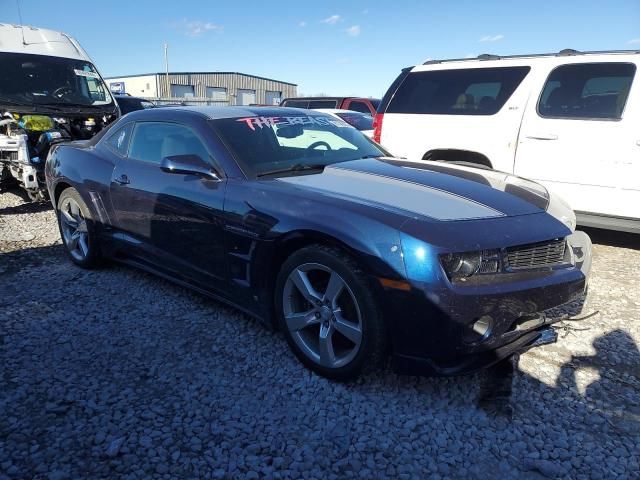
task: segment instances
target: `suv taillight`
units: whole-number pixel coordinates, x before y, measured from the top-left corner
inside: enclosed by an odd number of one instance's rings
[[[374,132],[373,136],[373,140],[378,143],[380,143],[381,137],[382,127],[384,114],[380,113],[377,113],[374,118],[373,125]]]

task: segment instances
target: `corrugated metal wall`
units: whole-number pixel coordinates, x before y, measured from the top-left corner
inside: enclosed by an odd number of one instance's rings
[[[230,105],[235,105],[237,90],[256,90],[256,103],[262,104],[266,102],[265,92],[268,90],[282,92],[282,98],[291,97],[296,96],[296,86],[272,80],[263,79],[239,74],[201,74],[197,73],[189,74],[173,74],[169,73],[169,83],[179,85],[194,85],[195,98],[202,98],[206,97],[206,87],[222,87],[227,89],[227,94]],[[167,87],[166,75],[160,74],[157,79],[159,90],[159,97],[170,97]]]

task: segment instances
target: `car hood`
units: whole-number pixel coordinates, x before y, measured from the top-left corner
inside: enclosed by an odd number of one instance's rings
[[[509,174],[477,168],[423,161],[418,162],[389,158],[378,158],[343,162],[326,167],[322,173],[277,178],[277,181],[330,196],[389,210],[394,210],[409,216],[429,221],[455,221],[527,215],[544,212],[548,206],[549,198],[547,191],[540,185]]]
[[[9,112],[13,114],[26,115],[43,115],[58,118],[98,117],[105,115],[116,115],[118,107],[115,102],[109,105],[101,106],[96,108],[73,106],[65,106],[63,105],[52,108],[42,105],[32,104],[3,104],[0,100],[0,112]]]

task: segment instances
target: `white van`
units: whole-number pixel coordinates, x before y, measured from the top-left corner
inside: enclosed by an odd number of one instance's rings
[[[433,61],[403,70],[383,99],[376,118],[374,139],[394,154],[413,159],[437,160],[476,163],[538,181],[565,198],[577,213],[578,224],[640,233],[640,81],[634,81],[640,60],[640,51],[582,52],[564,50],[555,54],[500,57],[484,54],[475,59]]]
[[[118,107],[100,75],[87,54],[77,41],[64,33],[33,27],[0,23],[0,164],[0,188],[16,181],[34,201],[46,197],[43,168],[49,150],[52,144],[64,141],[89,139],[119,116]]]

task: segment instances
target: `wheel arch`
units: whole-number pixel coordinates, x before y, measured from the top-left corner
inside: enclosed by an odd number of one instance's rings
[[[315,230],[301,229],[288,232],[274,242],[268,270],[267,276],[270,281],[275,279],[282,265],[291,254],[301,249],[314,244],[318,244],[338,248],[356,259],[360,256],[360,252],[351,246],[346,242],[326,233]]]
[[[63,191],[69,188],[70,188],[74,187],[68,182],[63,180],[56,184],[54,191],[54,196],[53,200],[54,208],[56,208],[57,210],[58,201]]]
[[[270,306],[270,315],[274,328],[276,326],[273,300],[277,277],[284,262],[295,252],[308,246],[317,244],[337,248],[353,258],[367,275],[372,275],[374,270],[369,262],[364,260],[371,252],[362,251],[360,246],[356,247],[347,241],[340,239],[335,236],[321,231],[308,229],[299,229],[288,232],[274,241],[267,255],[255,255],[264,257],[268,260],[257,265],[256,272],[260,272],[259,284],[263,290]]]

